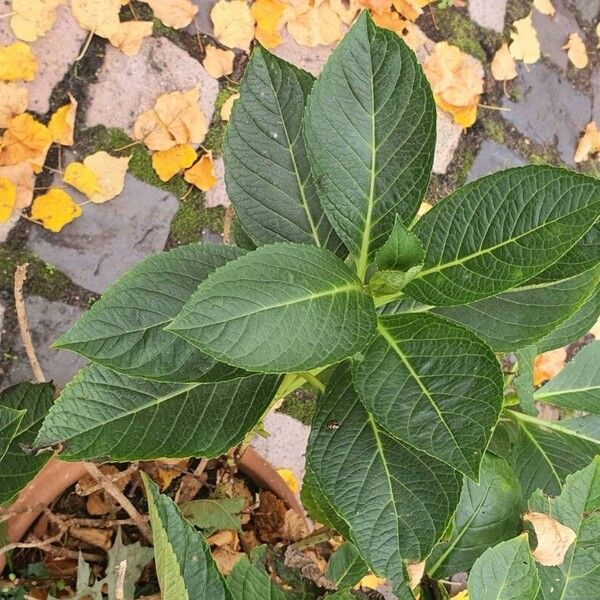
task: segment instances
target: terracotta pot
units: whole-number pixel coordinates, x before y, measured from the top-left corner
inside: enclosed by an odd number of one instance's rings
[[[44,508],[48,506],[87,473],[84,463],[80,462],[72,463],[60,461],[53,457],[35,477],[26,488],[21,491],[17,499],[8,510],[18,513],[7,521],[7,539],[9,543],[17,542],[22,538],[42,512]],[[238,460],[238,466],[241,472],[259,486],[270,491],[283,500],[288,507],[294,510],[305,519],[305,513],[297,498],[277,472],[260,454],[249,447]],[[3,554],[0,558],[0,574],[6,565],[6,558]]]

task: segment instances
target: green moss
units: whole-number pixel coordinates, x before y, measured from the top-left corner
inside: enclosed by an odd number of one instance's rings
[[[498,122],[490,118],[486,118],[483,122],[484,131],[487,138],[502,144],[505,142],[505,134],[503,126]]]
[[[214,232],[222,232],[223,228],[224,210],[222,207],[212,208],[204,208],[202,199],[196,196],[193,198],[185,198],[182,202],[181,206],[171,223],[171,228],[169,242],[170,246],[182,245],[198,241],[201,237],[202,229],[207,228]]]
[[[515,20],[521,19],[527,16],[531,11],[531,0],[509,0],[506,11],[505,24],[505,34],[509,32]]]
[[[482,32],[472,21],[455,10],[446,9],[442,10],[437,9],[435,12],[435,20],[442,38],[446,40],[451,44],[457,46],[463,51],[477,58],[482,61],[486,61],[486,53],[483,46],[478,40],[482,38]]]
[[[311,425],[316,408],[316,396],[311,390],[299,389],[286,397],[279,411],[292,417],[307,425]]]

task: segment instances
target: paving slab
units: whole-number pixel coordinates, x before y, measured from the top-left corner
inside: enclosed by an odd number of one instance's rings
[[[6,241],[10,232],[14,227],[17,223],[20,217],[19,214],[13,213],[6,222],[0,224],[0,243]]]
[[[87,204],[83,207],[82,216],[66,226],[58,235],[39,227],[32,227],[28,242],[28,248],[66,274],[77,284],[96,293],[101,293],[122,274],[146,256],[163,250],[169,231],[170,223],[179,207],[179,201],[167,192],[141,182],[127,173],[124,192],[118,197],[103,204]],[[69,190],[76,202],[81,203],[87,199],[73,190]]]
[[[56,85],[63,79],[69,68],[79,54],[82,46],[88,36],[88,32],[82,29],[77,23],[73,17],[69,6],[59,6],[57,12],[57,19],[52,29],[44,36],[35,41],[30,43],[39,67],[37,76],[33,81],[22,83],[29,90],[29,109],[42,114],[50,109],[49,100],[52,92]],[[1,18],[0,23],[0,44],[5,45],[13,43],[16,39],[10,27],[10,18]],[[0,7],[3,15],[11,12],[11,0],[0,0]]]
[[[588,25],[596,25],[600,14],[600,0],[568,0],[568,4],[574,9],[578,11],[582,18],[586,21]]]
[[[520,64],[518,68],[518,85],[522,95],[520,101],[514,102],[505,98],[502,106],[511,110],[501,112],[503,118],[515,126],[523,135],[538,143],[552,143],[556,148],[562,160],[567,164],[574,165],[573,157],[579,135],[591,118],[591,100],[584,94],[576,89],[565,79],[544,64],[539,63],[525,67]]]
[[[481,177],[510,167],[520,166],[528,164],[523,158],[503,145],[491,140],[485,140],[482,144],[469,173],[467,177],[467,182],[472,181]]]
[[[29,296],[25,302],[25,306],[32,339],[40,365],[47,379],[53,381],[60,389],[70,380],[77,371],[88,363],[85,359],[69,351],[52,349],[50,345],[76,321],[84,311],[78,308],[59,301],[52,301],[36,296]],[[31,380],[33,376],[21,339],[16,339],[11,350],[16,357],[9,368],[8,374],[0,384],[0,388]]]
[[[4,329],[3,330],[4,324],[4,320],[5,310],[6,310],[4,305],[0,300],[0,349],[2,349],[2,340]]]
[[[596,122],[597,125],[600,125],[600,69],[596,69],[593,73],[591,79],[591,84],[593,95],[592,115],[592,119]]]
[[[200,105],[208,124],[211,120],[218,91],[218,81],[208,75],[200,63],[168,39],[160,37],[145,39],[138,54],[130,57],[111,46],[107,46],[105,60],[97,75],[97,82],[91,85],[88,90],[89,105],[85,117],[86,126],[101,124],[110,127],[117,127],[131,133],[136,119],[144,111],[152,108],[157,98],[164,93],[190,89],[198,85],[200,90]]]
[[[192,34],[198,32],[212,35],[213,31],[213,26],[210,17],[210,13],[217,0],[192,0],[193,4],[198,7],[198,11],[193,22],[186,28],[186,31]]]
[[[470,18],[480,26],[493,30],[499,33],[503,33],[505,19],[507,0],[469,0],[468,6]]]
[[[273,53],[283,59],[317,76],[319,75],[325,63],[335,47],[335,44],[324,46],[320,45],[312,48],[297,44],[285,28],[282,32],[282,44],[272,49]]]
[[[207,208],[211,208],[219,206],[227,207],[231,204],[227,194],[224,179],[224,163],[222,157],[216,157],[213,162],[215,175],[217,178],[217,182],[215,186],[204,194],[204,204]]]

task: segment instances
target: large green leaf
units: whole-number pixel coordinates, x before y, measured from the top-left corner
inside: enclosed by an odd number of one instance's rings
[[[516,538],[501,543],[487,550],[475,563],[469,575],[468,584],[469,600],[535,600],[538,596],[540,585],[537,569],[530,551],[527,533]]]
[[[575,358],[571,361],[553,378],[535,393],[535,399],[561,407],[600,415],[600,341],[596,341],[581,349]]]
[[[17,410],[4,406],[0,403],[0,464],[18,431],[21,422],[27,410]]]
[[[161,590],[161,599],[166,600],[227,600],[230,596],[213,560],[208,546],[200,533],[184,519],[175,503],[168,497],[159,493],[158,487],[146,475],[141,474],[145,485],[154,543],[156,571]]]
[[[487,176],[466,185],[440,202],[415,225],[414,231],[423,243],[426,252],[424,268],[405,288],[407,294],[422,302],[442,306],[464,304],[492,296],[524,283],[554,264],[584,236],[600,215],[600,180],[550,166],[528,166],[510,169]]]
[[[49,383],[40,384],[22,383],[4,390],[0,395],[0,407],[13,411],[17,411],[21,416],[16,431],[11,432],[12,438],[7,445],[2,443],[4,454],[0,459],[0,505],[10,502],[33,478],[51,457],[51,453],[45,453],[34,455],[25,452],[23,448],[32,444],[43,420],[53,403],[53,386]]]
[[[373,572],[391,579],[397,588],[404,585],[402,559],[418,561],[425,557],[441,536],[457,504],[460,490],[460,476],[451,467],[392,437],[380,427],[364,408],[352,386],[350,373],[347,365],[340,365],[332,375],[330,384],[323,397],[319,399],[307,450],[307,465],[329,505],[349,527],[352,540]]]
[[[530,510],[545,513],[560,523],[572,529],[576,534],[576,539],[569,548],[561,565],[554,567],[544,567],[539,569],[541,584],[540,600],[573,600],[598,598],[600,584],[600,457],[596,457],[589,466],[567,477],[562,494],[557,498],[543,498],[540,493],[535,495],[530,502]]]
[[[180,314],[168,328],[216,358],[233,365],[259,372],[284,372],[303,371],[338,362],[358,352],[372,337],[375,327],[375,312],[372,300],[364,291],[358,278],[342,261],[327,250],[301,244],[273,244],[259,249],[223,266],[203,281]]]
[[[164,327],[172,321],[202,281],[214,270],[246,252],[234,247],[211,244],[191,244],[145,259],[111,286],[83,317],[55,343],[56,347],[69,349],[83,355],[92,361],[129,375],[170,382],[218,381],[239,376],[241,372],[203,353],[179,336],[164,331]]]
[[[253,52],[240,88],[241,96],[234,104],[224,141],[225,175],[228,193],[235,208],[236,214],[245,232],[258,244],[286,241],[323,245],[335,251],[340,245],[340,241],[333,231],[320,205],[307,156],[303,135],[303,117],[305,104],[314,82],[313,76],[273,55],[259,45]]]
[[[465,478],[459,503],[453,519],[452,528],[449,539],[437,545],[428,561],[428,574],[439,579],[444,579],[462,571],[468,571],[474,563],[486,550],[499,542],[513,538],[517,534],[520,523],[520,514],[525,505],[519,482],[513,468],[503,459],[487,452],[482,462],[479,484]]]
[[[395,437],[448,464],[472,478],[477,479],[480,462],[499,416],[503,399],[503,378],[499,363],[490,348],[471,332],[442,318],[428,314],[380,316],[377,327],[377,336],[361,354],[362,360],[355,365],[353,374],[356,390],[367,409],[380,424]]]
[[[335,229],[357,260],[359,275],[364,278],[367,265],[373,258],[375,252],[386,240],[394,224],[395,215],[399,214],[405,224],[409,224],[416,213],[427,188],[434,156],[436,115],[434,101],[428,84],[414,54],[399,36],[390,31],[376,27],[365,10],[329,58],[308,99],[305,125],[307,146],[323,207]]]
[[[63,443],[61,458],[68,460],[107,458],[114,460],[133,460],[165,457],[218,456],[240,442],[260,419],[270,404],[278,385],[278,377],[259,374],[218,383],[167,384],[129,377],[100,366],[91,366],[81,371],[66,387],[48,415],[35,442],[37,448]]]

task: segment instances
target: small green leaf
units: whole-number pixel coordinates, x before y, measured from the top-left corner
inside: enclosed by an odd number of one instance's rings
[[[159,493],[158,488],[146,475],[142,474],[147,496],[154,542],[156,569],[163,600],[226,600],[230,597],[210,553],[210,549],[199,532],[192,527],[182,516],[174,502],[168,497]]]
[[[369,288],[375,298],[381,298],[385,296],[390,296],[398,294],[418,273],[422,268],[421,264],[411,268],[407,271],[378,271],[374,273],[369,282]]]
[[[520,405],[524,412],[532,416],[537,416],[538,412],[535,403],[534,393],[535,389],[534,382],[534,362],[538,353],[536,346],[532,345],[515,352],[518,368],[518,374],[514,380],[514,384],[515,390],[519,398]]]
[[[480,463],[500,413],[503,399],[503,380],[500,366],[493,352],[471,332],[442,318],[427,313],[379,317],[377,329],[378,335],[362,353],[363,359],[355,365],[353,375],[356,389],[362,401],[375,419],[393,436],[442,461],[472,478],[477,480]]]
[[[470,573],[468,581],[469,600],[537,600],[540,583],[536,566],[530,551],[527,533],[518,537],[501,543],[487,550],[475,563]]]
[[[389,237],[380,249],[376,252],[375,261],[378,269],[383,270],[390,270],[407,271],[412,268],[423,263],[425,253],[421,242],[418,237],[404,226],[399,216],[397,215]]]
[[[338,588],[342,589],[354,587],[369,571],[368,567],[362,558],[356,546],[351,542],[346,541],[340,546],[330,558],[327,568],[326,574],[330,581]]]
[[[327,250],[301,244],[273,244],[258,249],[220,268],[201,284],[169,329],[219,360],[253,371],[272,373],[304,371],[338,362],[358,352],[373,336],[375,325],[375,313],[372,298],[365,293],[356,275],[338,258]]]
[[[225,498],[223,499],[204,499],[191,501],[180,505],[180,509],[185,518],[198,528],[212,530],[232,530],[241,531],[241,519],[240,514],[244,507],[245,502],[243,498]]]

